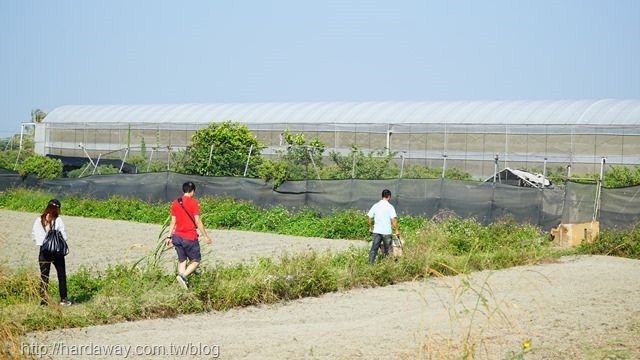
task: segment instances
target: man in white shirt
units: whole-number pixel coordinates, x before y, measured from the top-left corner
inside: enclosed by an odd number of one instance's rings
[[[374,264],[381,243],[385,243],[383,251],[384,257],[388,255],[392,245],[392,225],[395,230],[396,237],[400,236],[396,212],[394,206],[390,204],[391,194],[391,190],[385,189],[382,192],[382,199],[371,207],[367,215],[368,216],[369,230],[372,234],[372,244],[369,256],[369,264]]]

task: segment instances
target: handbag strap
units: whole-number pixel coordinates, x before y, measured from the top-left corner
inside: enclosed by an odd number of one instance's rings
[[[183,204],[182,198],[178,198],[177,200],[178,202],[181,206],[185,212],[191,220],[196,228],[197,229],[198,227],[194,219],[191,215],[186,209]]]

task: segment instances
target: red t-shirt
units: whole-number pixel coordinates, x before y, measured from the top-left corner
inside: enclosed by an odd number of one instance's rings
[[[176,225],[174,231],[175,234],[185,239],[197,241],[199,236],[198,235],[197,228],[193,221],[189,217],[189,214],[195,221],[195,216],[200,214],[199,204],[196,200],[188,196],[182,196],[182,201],[184,206],[184,210],[177,200],[172,201],[171,213],[176,219]]]

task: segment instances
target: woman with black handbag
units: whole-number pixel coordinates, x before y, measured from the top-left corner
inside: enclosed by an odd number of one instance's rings
[[[48,302],[47,289],[51,264],[53,264],[57,273],[60,298],[60,305],[66,306],[72,304],[67,298],[67,288],[65,258],[66,253],[68,250],[62,253],[54,253],[47,251],[43,245],[49,233],[57,231],[62,236],[62,240],[66,249],[67,236],[63,220],[60,216],[61,203],[56,199],[52,199],[48,203],[43,213],[35,220],[32,231],[32,237],[35,243],[40,247],[39,256],[39,263],[41,278],[40,294],[41,298],[41,305],[46,305]]]

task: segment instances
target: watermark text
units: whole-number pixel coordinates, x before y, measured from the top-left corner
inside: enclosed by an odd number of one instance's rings
[[[21,355],[34,356],[38,358],[54,356],[83,356],[87,357],[96,356],[110,356],[126,358],[131,358],[139,356],[151,357],[152,356],[171,356],[175,357],[186,356],[184,357],[193,356],[217,358],[220,356],[220,345],[203,344],[202,342],[189,342],[181,344],[172,343],[161,345],[154,344],[136,345],[110,344],[102,344],[91,342],[85,344],[69,343],[62,341],[49,344],[34,342],[21,342]]]

